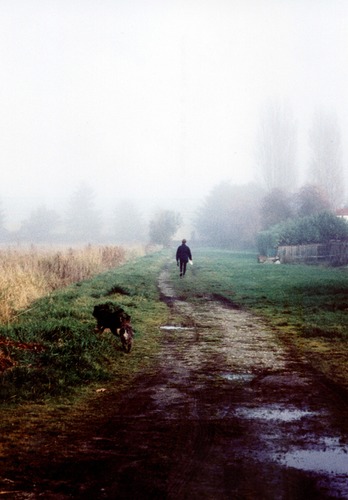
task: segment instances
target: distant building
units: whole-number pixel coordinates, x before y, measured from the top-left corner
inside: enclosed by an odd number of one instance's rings
[[[338,217],[345,219],[347,222],[348,220],[348,207],[344,207],[346,208],[338,209],[336,211],[337,218]]]

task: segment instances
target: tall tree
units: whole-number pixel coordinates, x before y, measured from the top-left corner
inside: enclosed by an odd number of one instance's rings
[[[116,206],[114,214],[113,233],[113,238],[118,242],[125,243],[131,243],[144,241],[145,237],[145,226],[140,212],[134,204],[128,200],[124,200]]]
[[[279,189],[274,189],[265,195],[267,196],[262,199],[260,213],[261,211],[261,228],[266,229],[272,226],[288,219],[293,215],[291,195],[289,193],[283,190]]]
[[[336,115],[330,112],[321,110],[316,113],[313,119],[312,127],[309,133],[309,144],[312,152],[312,156],[309,168],[309,182],[316,185],[325,192],[332,208],[338,208],[342,203],[344,196],[344,182],[342,160],[340,129]]]
[[[284,189],[295,188],[297,183],[297,162],[296,158],[297,132],[296,125],[290,109],[276,102],[272,102],[266,105],[261,114],[260,125],[256,147],[256,159],[257,175],[268,191],[275,189]]]
[[[5,217],[2,205],[2,203],[0,200],[0,241],[2,241],[6,240],[6,239],[8,232],[5,227]]]
[[[73,194],[70,200],[66,221],[68,234],[69,238],[75,241],[88,242],[98,241],[101,231],[101,219],[100,212],[95,207],[95,195],[93,190],[87,183],[82,183]]]
[[[24,220],[19,231],[19,238],[31,242],[48,242],[52,240],[59,223],[59,215],[54,210],[48,209],[43,205],[32,211],[28,219]]]
[[[149,228],[149,233],[150,239],[152,243],[156,243],[165,246],[169,246],[171,240],[174,235],[181,225],[182,221],[181,215],[173,211],[169,210],[160,210],[155,214],[154,218],[150,221]]]
[[[262,192],[259,187],[253,184],[241,186],[236,186],[226,182],[222,182],[214,187],[204,202],[198,213],[195,226],[201,239],[211,245],[226,248],[252,248],[255,243],[255,237],[260,228],[260,213],[259,208]]]
[[[316,185],[307,184],[301,188],[299,192],[295,195],[296,212],[300,217],[318,214],[318,213],[329,210],[330,204],[326,195],[322,188]]]

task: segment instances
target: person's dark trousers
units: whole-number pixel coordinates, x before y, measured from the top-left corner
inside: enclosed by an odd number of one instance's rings
[[[185,274],[186,272],[187,262],[183,260],[180,260],[180,276],[186,275]]]

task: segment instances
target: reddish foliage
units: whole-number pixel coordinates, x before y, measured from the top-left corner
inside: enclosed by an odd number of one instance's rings
[[[16,362],[8,355],[3,352],[2,346],[10,347],[14,347],[19,349],[35,351],[36,352],[41,352],[45,349],[41,344],[35,343],[28,343],[17,341],[7,339],[4,337],[0,337],[0,372],[4,371],[16,365]]]
[[[41,344],[37,343],[28,343],[17,341],[7,339],[4,337],[0,337],[0,347],[3,345],[7,346],[11,346],[15,347],[19,349],[30,350],[41,352],[45,349],[44,348]]]
[[[13,367],[16,364],[14,360],[12,360],[10,356],[5,355],[4,353],[0,351],[0,372],[2,372],[8,369]]]

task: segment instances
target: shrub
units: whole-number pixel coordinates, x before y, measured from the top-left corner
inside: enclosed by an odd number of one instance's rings
[[[267,231],[259,232],[257,242],[258,250],[261,254],[266,255],[276,248],[281,245],[298,245],[316,243],[326,243],[332,240],[343,240],[348,238],[348,225],[346,221],[337,217],[332,212],[323,212],[318,214],[294,219],[275,225]]]

